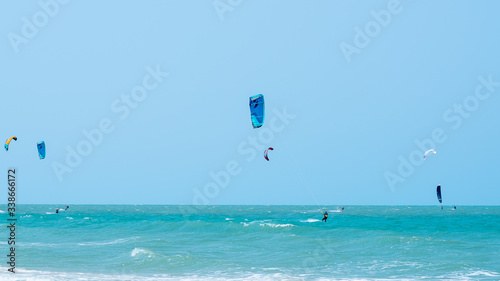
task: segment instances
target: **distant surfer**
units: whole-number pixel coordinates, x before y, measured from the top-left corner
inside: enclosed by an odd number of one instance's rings
[[[55,211],[57,212],[55,213],[59,213],[59,209],[57,207]]]
[[[323,212],[325,213],[321,212],[324,216],[322,220],[322,221],[326,222],[326,221],[328,217],[328,212],[327,211]]]
[[[454,206],[454,210],[456,210],[456,206]]]
[[[344,208],[343,206],[341,209],[341,213],[344,209]]]
[[[66,211],[69,207],[70,206],[66,206],[66,210],[65,208]]]

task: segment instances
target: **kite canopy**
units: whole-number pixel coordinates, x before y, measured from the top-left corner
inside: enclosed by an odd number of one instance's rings
[[[439,184],[437,187],[436,193],[437,191],[437,196],[439,203],[442,203],[441,191],[441,187]]]
[[[268,151],[271,150],[275,150],[271,147],[270,147],[264,151],[264,157],[268,162],[269,160],[268,155]]]
[[[6,141],[5,146],[5,148],[8,152],[9,145],[13,138],[16,142],[17,141],[17,137],[14,136],[10,138]]]
[[[264,103],[264,98],[262,94],[261,94],[250,97],[250,103],[249,103],[251,115],[252,124],[254,128],[258,128],[262,126],[264,122],[264,114],[265,110]]]
[[[40,159],[44,159],[46,155],[46,152],[45,145],[44,141],[41,141],[37,143],[38,154],[39,154]]]
[[[436,151],[434,149],[431,149],[427,150],[424,154],[424,159],[425,159],[427,155],[431,152],[434,152],[432,153],[436,154]]]

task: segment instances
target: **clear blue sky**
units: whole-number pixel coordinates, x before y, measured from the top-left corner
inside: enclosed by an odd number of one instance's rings
[[[18,137],[8,151],[0,150],[0,167],[6,175],[8,167],[18,167],[18,203],[77,204],[193,204],[285,204],[339,205],[358,204],[437,204],[435,186],[442,184],[444,204],[499,205],[500,159],[500,83],[499,1],[228,1],[41,1],[5,1],[0,10],[0,46],[1,138]],[[266,119],[263,128],[252,129],[247,98],[260,93],[266,97]],[[438,153],[420,161],[421,151],[415,141],[432,138],[435,130],[441,133],[433,147]],[[35,142],[46,141],[48,158],[39,161]],[[103,121],[105,131],[90,142],[83,132],[99,129]],[[223,172],[230,168],[228,185],[212,180],[212,171],[226,181]],[[262,156],[263,147],[274,147],[268,163]],[[79,161],[70,155],[68,148],[87,154]],[[256,148],[252,148],[251,139],[257,139]],[[418,157],[406,164],[412,153]]]

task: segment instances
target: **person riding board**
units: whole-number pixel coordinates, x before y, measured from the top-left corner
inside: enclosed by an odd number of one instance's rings
[[[328,212],[327,211],[323,212],[325,213],[321,212],[324,216],[322,220],[323,221],[325,221],[325,223],[328,217]]]
[[[55,212],[58,213],[59,213],[60,208],[59,210],[59,208],[56,208]],[[65,211],[69,208],[69,206],[65,206],[67,207],[63,210]],[[62,210],[64,209],[61,209]]]

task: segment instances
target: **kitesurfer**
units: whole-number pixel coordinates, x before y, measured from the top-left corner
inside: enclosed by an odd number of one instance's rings
[[[328,218],[328,214],[326,210],[323,214],[323,212],[321,212],[324,216],[322,220],[322,221],[326,222],[327,218]]]
[[[59,209],[57,207],[55,211],[57,212],[55,213],[59,213]]]
[[[342,207],[341,210],[342,212],[344,209],[344,207]]]
[[[66,211],[69,207],[70,206],[66,206],[66,210],[65,208]]]
[[[456,206],[454,206],[454,210],[456,210]]]

